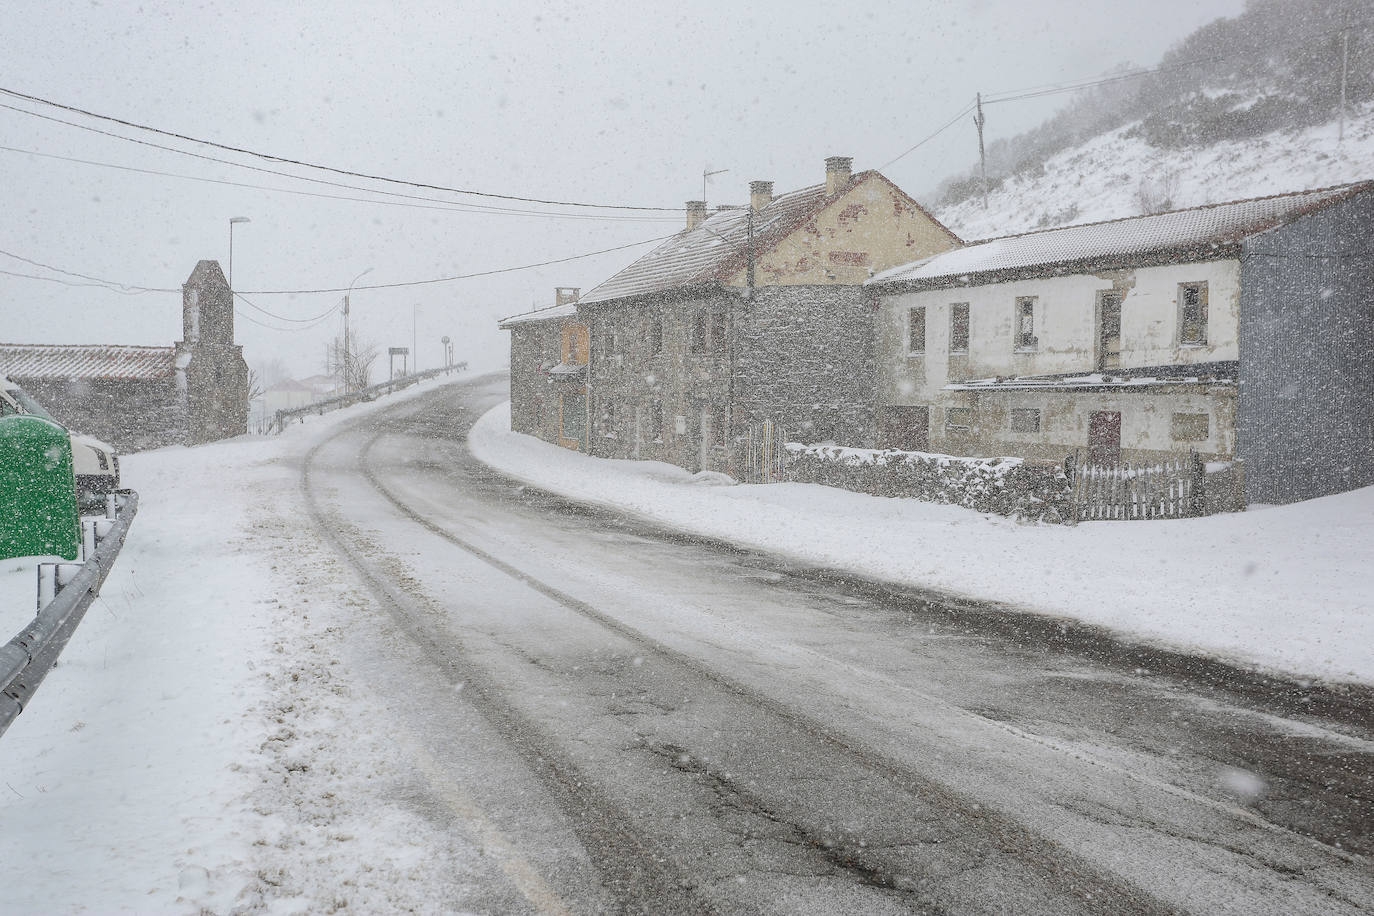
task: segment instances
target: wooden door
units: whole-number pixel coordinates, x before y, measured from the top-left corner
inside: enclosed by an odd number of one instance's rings
[[[1091,464],[1115,465],[1119,463],[1121,452],[1121,413],[1117,411],[1099,411],[1092,414],[1090,420],[1088,449],[1089,453],[1088,459]]]

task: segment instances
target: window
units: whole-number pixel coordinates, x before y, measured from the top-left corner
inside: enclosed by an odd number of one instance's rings
[[[727,318],[725,311],[721,310],[713,310],[710,315],[710,341],[712,349],[718,352],[726,352]]]
[[[925,307],[909,308],[909,354],[924,354],[926,347],[926,312]]]
[[[1179,306],[1179,344],[1185,346],[1201,346],[1207,344],[1207,283],[1180,283],[1178,296]]]
[[[1016,306],[1014,334],[1014,346],[1016,350],[1035,350],[1038,345],[1038,339],[1035,335],[1034,320],[1036,297],[1018,297],[1016,301]]]
[[[961,434],[971,432],[973,427],[973,408],[945,408],[945,429],[947,434]]]
[[[647,343],[650,355],[658,355],[662,353],[663,349],[663,323],[661,318],[654,318],[648,326]]]
[[[1209,418],[1207,414],[1196,414],[1172,413],[1171,432],[1172,439],[1176,441],[1202,441],[1207,439],[1209,435]]]
[[[705,353],[707,348],[707,312],[703,309],[698,309],[693,316],[690,347],[692,353]]]
[[[603,351],[603,358],[609,358],[615,354],[617,341],[616,334],[610,330],[604,331],[602,351]]]
[[[1039,433],[1041,424],[1041,410],[1035,409],[1012,408],[1010,412],[1010,424],[1012,432],[1025,433]]]
[[[727,412],[724,404],[719,402],[712,405],[710,409],[711,425],[710,445],[722,447],[728,446],[728,425]]]
[[[612,438],[616,436],[616,429],[615,406],[614,402],[609,400],[603,400],[601,403],[601,410],[599,420],[599,430],[603,436]]]
[[[663,416],[661,403],[656,401],[650,404],[647,413],[647,428],[644,432],[649,439],[657,441],[661,440],[663,435]]]
[[[950,335],[949,352],[954,353],[967,353],[969,348],[969,303],[953,303],[950,307]]]

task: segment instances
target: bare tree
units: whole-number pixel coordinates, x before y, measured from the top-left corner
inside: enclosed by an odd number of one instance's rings
[[[377,348],[375,344],[364,344],[359,342],[355,333],[350,332],[346,347],[342,335],[335,338],[331,343],[327,352],[326,371],[342,380],[346,392],[357,391],[367,387],[370,383],[371,370],[377,355]]]

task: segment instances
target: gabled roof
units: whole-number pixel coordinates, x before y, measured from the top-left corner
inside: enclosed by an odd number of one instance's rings
[[[580,298],[579,302],[585,304],[727,282],[747,265],[748,208],[716,209],[695,229],[679,233],[646,254]],[[828,195],[824,183],[779,195],[755,215],[753,228],[755,260],[759,260],[825,207],[864,181],[877,178],[894,188],[878,171],[869,170],[855,174],[845,186]],[[936,225],[949,232],[913,200],[907,199],[911,206],[926,215]]]
[[[1204,206],[1156,214],[1051,229],[983,241],[882,272],[867,282],[874,286],[903,284],[914,287],[937,287],[1068,272],[1070,268],[1086,269],[1128,265],[1167,255],[1176,255],[1197,261],[1235,256],[1243,240],[1290,222],[1374,187],[1374,181]]]
[[[66,345],[0,344],[0,374],[15,378],[34,379],[91,379],[147,380],[170,377],[175,373],[174,348],[152,346]]]
[[[227,287],[228,283],[219,262],[215,260],[199,260],[186,282],[186,285],[204,285],[208,282],[217,285]]]
[[[557,318],[567,318],[576,316],[576,303],[565,303],[511,316],[500,320],[499,325],[500,329],[507,329],[513,326]]]

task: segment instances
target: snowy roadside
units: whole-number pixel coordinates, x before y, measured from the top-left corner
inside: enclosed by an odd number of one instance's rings
[[[298,487],[299,458],[335,426],[431,391],[447,378],[296,425],[277,438],[247,437],[195,448],[170,448],[128,456],[123,462],[125,484],[139,491],[142,504],[127,543],[98,599],[34,701],[0,741],[0,855],[4,912],[217,912],[448,911],[454,895],[440,892],[472,879],[453,863],[480,858],[460,837],[447,835],[417,812],[376,800],[407,766],[385,729],[387,714],[339,661],[344,634],[368,603],[360,588],[301,522],[306,513]],[[32,613],[34,562],[26,559],[0,565],[5,639]]]
[[[1074,527],[1026,525],[956,507],[863,495],[815,485],[717,486],[711,475],[694,476],[668,464],[592,458],[510,431],[508,403],[483,415],[469,435],[469,447],[478,459],[527,483],[576,499],[608,506],[698,534],[885,581],[961,594],[1037,613],[1081,620],[1138,640],[1306,678],[1374,683],[1374,586],[1368,579],[1374,564],[1374,487],[1298,504],[1206,518],[1134,523],[1091,523]]]

